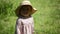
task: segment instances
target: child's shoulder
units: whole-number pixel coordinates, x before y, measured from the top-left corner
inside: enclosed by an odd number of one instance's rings
[[[21,21],[21,18],[17,18],[17,21]]]

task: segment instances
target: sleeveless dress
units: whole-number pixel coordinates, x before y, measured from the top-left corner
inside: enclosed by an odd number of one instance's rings
[[[16,24],[16,29],[15,34],[33,34],[34,30],[34,24],[33,17],[30,17],[25,19],[23,18],[18,18]]]

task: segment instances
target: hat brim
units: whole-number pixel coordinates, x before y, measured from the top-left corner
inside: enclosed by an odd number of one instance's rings
[[[16,15],[19,16],[21,6],[19,6],[15,11]],[[37,10],[38,9],[34,8],[30,5],[28,5],[32,7],[32,10],[30,15],[34,14]]]

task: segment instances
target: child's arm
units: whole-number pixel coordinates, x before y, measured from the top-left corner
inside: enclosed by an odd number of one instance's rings
[[[20,30],[18,24],[17,27],[17,34],[20,34]]]
[[[16,24],[17,28],[17,34],[21,34],[21,30],[22,26],[21,24],[21,20],[17,20],[17,26]]]
[[[31,22],[33,22],[32,25],[32,34],[34,34],[35,30],[34,29],[34,20]]]

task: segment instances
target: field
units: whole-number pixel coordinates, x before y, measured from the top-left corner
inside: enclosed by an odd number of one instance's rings
[[[60,0],[30,0],[32,4],[32,6],[36,8],[38,10],[32,15],[34,18],[34,20],[35,24],[34,22],[35,30],[35,34],[60,34]],[[17,17],[15,14],[15,12],[14,12],[16,8],[21,4],[19,3],[23,0],[0,0],[0,34],[14,34],[15,30],[15,26]]]

